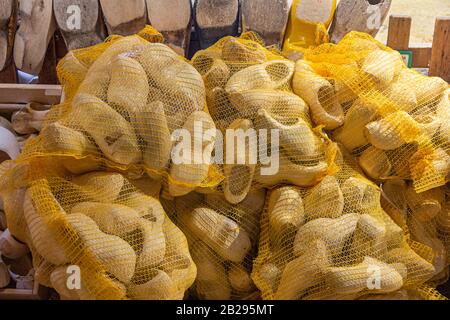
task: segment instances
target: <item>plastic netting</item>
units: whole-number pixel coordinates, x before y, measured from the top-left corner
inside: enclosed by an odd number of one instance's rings
[[[56,289],[62,299],[183,299],[186,291],[192,284],[196,276],[196,267],[191,258],[185,236],[168,218],[159,201],[160,183],[149,178],[130,180],[120,173],[106,171],[75,175],[66,170],[59,159],[46,160],[39,159],[23,164],[6,163],[2,165],[8,178],[2,181],[2,196],[5,201],[5,210],[9,229],[14,236],[28,245],[33,253],[33,264],[36,274],[36,280],[41,284]]]
[[[432,263],[433,257],[422,257],[408,245],[403,229],[398,226],[381,207],[380,200],[381,193],[379,188],[365,177],[351,157],[344,152],[336,159],[339,170],[334,176],[328,176],[314,188],[299,188],[291,186],[282,186],[271,191],[262,217],[259,253],[254,265],[252,277],[265,299],[354,299],[376,295],[393,294],[400,290],[417,290],[435,275],[436,271]]]
[[[163,38],[152,27],[147,27],[137,35],[126,37],[112,36],[104,43],[91,47],[70,52],[58,65],[58,74],[64,88],[65,100],[62,104],[54,107],[47,118],[47,124],[38,138],[30,142],[18,162],[37,157],[67,157],[63,161],[69,171],[78,174],[104,168],[113,168],[141,175],[145,172],[154,177],[170,176],[169,180],[174,195],[184,195],[199,186],[205,187],[217,185],[223,177],[207,164],[172,164],[170,160],[172,149],[175,144],[172,137],[177,129],[187,129],[193,136],[195,128],[193,123],[202,121],[204,129],[214,128],[214,123],[206,112],[206,101],[204,84],[200,75],[187,61],[161,42]]]
[[[399,53],[381,44],[367,34],[351,32],[337,44],[325,44],[307,51],[303,60],[297,61],[293,84],[294,92],[304,99],[310,108],[315,125],[323,125],[332,132],[333,138],[359,157],[359,163],[369,177],[376,180],[396,178],[412,180],[416,191],[421,192],[444,185],[449,179],[450,164],[449,125],[450,104],[449,95],[449,85],[441,78],[423,76],[405,66]]]
[[[224,139],[220,152],[215,151],[216,166],[224,176],[223,182],[215,188],[197,188],[195,192],[173,199],[170,185],[163,190],[162,202],[168,213],[187,236],[193,257],[198,269],[198,276],[191,292],[200,299],[247,299],[254,296],[257,290],[250,276],[253,262],[258,247],[260,215],[265,204],[266,188],[287,182],[302,186],[313,186],[334,169],[333,162],[337,150],[319,128],[313,128],[306,103],[292,92],[291,82],[294,72],[294,63],[286,59],[275,49],[265,48],[263,43],[254,33],[244,33],[240,38],[225,37],[209,48],[196,53],[191,62],[201,75],[205,83],[208,111]],[[262,169],[270,164],[271,156],[279,160],[279,171],[264,176]],[[267,133],[265,144],[261,144],[261,132]],[[279,140],[273,140],[273,131],[279,133]],[[222,155],[223,159],[217,158],[218,153]]]
[[[227,137],[230,130],[238,137],[237,131],[240,130],[244,133],[254,131],[256,136],[255,142],[251,143],[251,134],[247,135],[245,152],[241,155],[238,149],[228,148],[227,144],[235,145],[230,138],[225,140],[223,173],[225,178],[222,186],[227,200],[232,203],[239,203],[251,188],[271,187],[286,182],[300,186],[311,186],[316,184],[326,175],[334,170],[333,161],[336,152],[334,146],[323,134],[321,128],[314,128],[311,122],[308,104],[292,92],[292,81],[294,74],[294,63],[286,59],[275,49],[265,48],[261,40],[253,33],[244,33],[240,38],[230,37],[223,38],[210,48],[197,52],[192,59],[192,63],[202,76],[205,83],[208,110],[218,129]],[[274,174],[264,174],[263,169],[270,165],[271,156],[277,157],[279,170]],[[226,160],[240,158],[244,159],[239,163],[233,164]],[[278,132],[278,140],[273,138],[274,132]],[[251,160],[256,155],[257,162]]]
[[[450,254],[450,232],[449,197],[449,187],[443,187],[432,189],[418,194],[409,182],[402,180],[392,180],[384,183],[382,187],[383,195],[381,199],[381,203],[384,209],[398,225],[402,227],[411,247],[420,255],[432,260],[435,268],[435,272],[433,278],[429,281],[431,285],[435,286],[446,282],[449,276]]]

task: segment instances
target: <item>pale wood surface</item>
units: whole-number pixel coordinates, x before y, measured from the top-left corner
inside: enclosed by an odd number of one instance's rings
[[[239,21],[238,17],[239,7],[239,0],[197,0],[195,4],[195,12],[196,26],[199,37],[200,45],[203,49],[213,44],[221,38],[228,35],[236,35],[238,31],[238,27]]]
[[[289,16],[290,6],[288,0],[241,0],[241,7],[242,27],[243,31],[253,31],[259,34],[264,40],[266,45],[277,45],[281,47],[283,42],[285,32]]]
[[[104,18],[109,34],[128,35],[137,33],[145,27],[147,18],[145,0],[129,0],[125,1],[121,0],[100,0],[101,7],[103,12]]]
[[[58,26],[65,40],[68,49],[71,50],[91,46],[103,41],[106,36],[105,28],[103,23],[100,5],[98,0],[53,0],[55,18]],[[81,17],[80,29],[77,28],[73,21],[78,13]],[[80,12],[74,12],[70,10],[72,5],[78,7]]]
[[[58,104],[60,102],[62,93],[62,89],[60,85],[47,85],[13,84],[0,84],[0,104],[14,105],[19,104],[25,104],[31,102],[37,102],[46,105]]]
[[[148,18],[151,25],[163,34],[168,44],[172,46],[179,54],[185,55],[189,47],[191,28],[191,21],[192,9],[190,0],[146,0]]]
[[[370,2],[378,4],[372,6],[368,1],[362,0],[354,1],[356,0],[341,0],[338,4],[333,22],[330,29],[330,40],[335,43],[339,42],[349,31],[359,31],[368,33],[374,36],[377,34],[388,14],[391,3],[392,0],[371,0]],[[376,8],[378,12],[379,19],[374,19],[377,17],[373,14]]]
[[[37,75],[41,70],[47,50],[48,45],[53,36],[56,26],[53,15],[53,4],[52,0],[29,0],[27,1],[20,1],[19,13],[20,21],[20,25],[15,37],[14,50],[14,60],[18,69],[31,74]]]

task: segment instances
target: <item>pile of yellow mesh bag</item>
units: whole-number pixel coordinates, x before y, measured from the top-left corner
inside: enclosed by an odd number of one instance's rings
[[[433,288],[448,279],[450,240],[450,197],[447,184],[450,170],[450,105],[448,84],[441,79],[422,76],[406,68],[399,54],[364,34],[350,33],[337,45],[327,44],[305,51],[304,59],[293,63],[275,49],[266,47],[254,33],[244,33],[240,38],[225,37],[208,49],[197,52],[190,62],[164,45],[162,36],[149,26],[136,35],[127,37],[113,36],[97,46],[70,52],[58,65],[58,76],[64,88],[65,100],[52,108],[40,135],[28,142],[20,158],[0,165],[0,189],[11,234],[31,248],[37,281],[56,290],[64,299],[183,299],[189,295],[199,299],[434,299],[443,298]],[[69,269],[81,270],[81,285],[72,289]]]

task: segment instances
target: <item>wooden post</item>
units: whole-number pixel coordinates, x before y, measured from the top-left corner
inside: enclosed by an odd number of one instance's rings
[[[262,37],[266,45],[278,45],[281,49],[290,11],[288,0],[242,0],[241,3],[242,31],[254,31]]]
[[[239,0],[196,0],[195,7],[195,11],[196,27],[199,38],[201,48],[206,48],[212,45],[224,36],[233,35],[237,35],[239,21],[238,17],[239,7]]]
[[[393,49],[398,50],[409,50],[410,37],[411,25],[412,20],[410,16],[400,15],[390,15],[388,35],[387,45]]]
[[[445,81],[450,82],[450,17],[440,17],[436,19],[434,35],[431,58],[430,66],[430,70],[429,72],[430,76],[438,76],[442,77]]]

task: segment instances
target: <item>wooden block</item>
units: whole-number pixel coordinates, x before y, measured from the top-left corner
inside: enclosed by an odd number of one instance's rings
[[[146,0],[148,18],[151,25],[156,29],[163,34],[167,43],[178,53],[184,56],[188,50],[190,40],[191,28],[191,14],[192,9],[190,0]]]
[[[65,40],[68,49],[71,50],[88,47],[102,42],[106,36],[106,30],[105,30],[101,13],[101,9],[98,0],[53,0],[55,18],[58,26]]]
[[[125,36],[135,34],[137,33],[145,27],[147,18],[145,0],[129,0],[125,1],[121,0],[100,0],[101,7],[103,12],[104,19],[108,30],[109,35],[117,34]]]
[[[38,75],[41,70],[47,50],[48,45],[53,36],[56,26],[53,15],[53,4],[52,0],[30,0],[28,1],[20,1],[19,11],[20,23],[19,29],[17,30],[14,47],[14,60],[17,68],[30,74]]]
[[[221,38],[228,35],[237,35],[239,21],[238,17],[239,7],[239,0],[197,0],[195,4],[195,13],[196,27],[199,38],[201,48],[206,48],[212,45]]]
[[[249,31],[253,31],[260,35],[264,40],[266,45],[277,45],[281,48],[289,16],[290,9],[289,0],[242,0],[241,9],[242,32]]]
[[[440,76],[446,81],[450,83],[450,17],[439,17],[436,19],[435,28],[432,49],[430,65],[430,76]]]
[[[17,18],[17,0],[5,0],[0,3],[0,72],[6,68],[10,65],[13,49],[16,28]]]
[[[42,69],[38,76],[39,78],[39,84],[57,84],[58,82],[56,68],[57,64],[56,49],[55,40],[53,36],[47,49]]]
[[[400,15],[391,15],[389,21],[388,37],[387,41],[387,45],[393,49],[398,50],[409,50],[410,35],[411,27],[412,20],[410,16]]]
[[[341,0],[338,5],[336,10],[334,19],[329,31],[331,42],[336,43],[340,41],[346,34],[352,31],[356,31],[365,32],[373,36],[377,34],[383,23],[389,11],[392,0]]]

